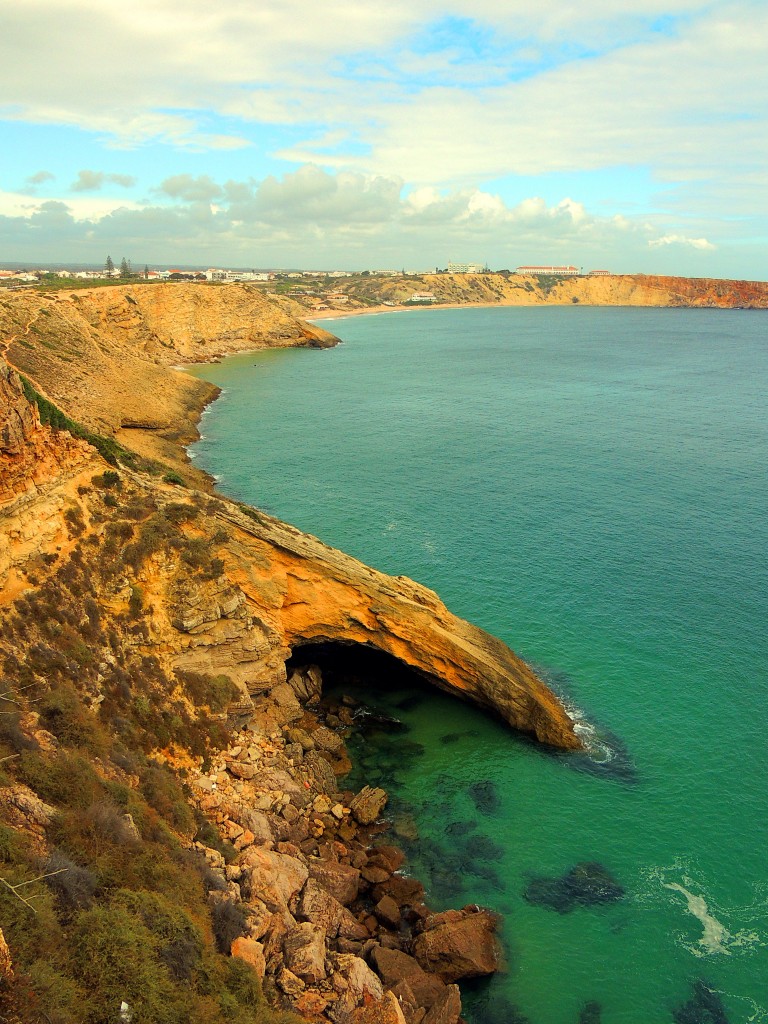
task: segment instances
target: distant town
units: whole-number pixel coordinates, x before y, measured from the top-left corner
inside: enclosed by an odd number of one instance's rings
[[[512,274],[536,276],[610,276],[610,270],[591,270],[587,272],[573,265],[524,265],[511,270],[491,271],[487,265],[479,262],[448,262],[445,268],[436,267],[425,270],[399,270],[383,269],[358,271],[336,270],[273,270],[173,267],[158,269],[146,265],[141,269],[136,269],[125,258],[117,267],[108,256],[103,267],[74,265],[69,267],[58,264],[48,265],[33,268],[23,267],[0,269],[0,286],[13,288],[34,287],[45,284],[64,287],[69,281],[81,286],[85,283],[104,284],[125,282],[190,281],[217,283],[263,283],[287,281],[320,281],[361,276],[380,277],[420,277],[436,274]],[[413,296],[413,301],[431,301],[429,293],[418,293]]]

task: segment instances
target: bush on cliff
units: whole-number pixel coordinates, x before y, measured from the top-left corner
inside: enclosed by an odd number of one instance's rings
[[[37,590],[24,596],[0,621],[4,644],[0,690],[0,757],[5,758],[0,786],[29,787],[44,803],[32,828],[19,829],[17,806],[0,798],[0,909],[0,921],[13,958],[15,976],[0,984],[0,1019],[15,1024],[97,1024],[117,1020],[122,1000],[144,1024],[287,1024],[297,1018],[271,1010],[264,1002],[258,977],[249,966],[226,957],[228,935],[242,934],[243,920],[214,920],[206,895],[211,876],[206,860],[187,847],[194,833],[223,848],[211,825],[193,815],[178,778],[148,754],[166,742],[204,755],[211,735],[223,739],[222,724],[211,719],[208,708],[225,706],[234,685],[225,677],[174,678],[155,658],[141,654],[128,617],[116,615],[100,599],[102,550],[83,542]],[[177,700],[179,692],[197,698]]]

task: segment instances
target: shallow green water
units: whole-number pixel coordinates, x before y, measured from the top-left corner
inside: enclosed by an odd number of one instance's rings
[[[378,762],[397,793],[396,811],[411,813],[420,837],[410,845],[413,868],[427,879],[435,904],[484,903],[503,912],[509,971],[474,994],[474,1023],[515,1020],[504,999],[534,1024],[574,1024],[590,999],[601,1003],[603,1024],[670,1023],[700,978],[719,994],[730,1022],[768,1021],[768,907],[766,698],[768,694],[768,480],[768,319],[754,312],[554,308],[423,311],[337,321],[329,325],[345,342],[331,351],[291,350],[236,357],[198,372],[226,390],[203,419],[204,438],[193,451],[199,465],[221,476],[221,489],[280,516],[388,572],[408,574],[433,587],[453,610],[500,636],[542,671],[586,722],[594,757],[586,762],[544,754],[477,712],[438,694],[396,711],[409,731],[369,738],[358,754],[372,783]],[[522,899],[530,875],[560,875],[584,860],[604,863],[627,892],[619,903],[560,914]],[[484,814],[471,799],[470,786],[492,782],[499,806]],[[390,756],[392,742],[406,742],[406,755]],[[405,695],[379,694],[391,708]],[[704,1010],[684,1020],[715,1021]],[[400,828],[410,835],[414,826],[401,813]]]

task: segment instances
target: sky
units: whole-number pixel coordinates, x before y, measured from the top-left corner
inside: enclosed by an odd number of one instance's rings
[[[618,272],[768,279],[768,4],[763,0],[588,0],[568,5],[559,0],[393,0],[377,5],[341,0],[134,0],[124,5],[94,0],[27,0],[0,7],[0,262],[117,262],[166,265],[426,270],[460,261],[481,261],[496,269],[553,263]]]

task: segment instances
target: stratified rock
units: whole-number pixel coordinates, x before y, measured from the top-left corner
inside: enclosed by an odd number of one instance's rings
[[[462,911],[447,911],[441,914],[431,915],[424,923],[424,930],[414,941],[414,955],[419,963],[425,970],[439,975],[444,981],[449,982],[492,974],[499,968],[500,952],[495,935],[497,920],[489,911],[475,908],[467,908]]]
[[[596,862],[585,862],[576,865],[561,878],[550,878],[542,876],[533,877],[522,894],[527,902],[552,909],[562,914],[567,913],[578,907],[594,906],[617,901],[624,896],[624,890],[604,866]]]
[[[353,799],[350,804],[351,811],[356,820],[363,825],[371,824],[377,820],[387,802],[388,797],[386,791],[382,789],[365,786]]]
[[[313,984],[325,979],[325,933],[322,929],[310,922],[301,922],[289,931],[283,940],[283,949],[286,968],[306,983]]]
[[[288,680],[288,684],[292,688],[297,699],[303,704],[312,703],[320,698],[322,691],[322,674],[318,666],[313,665],[294,670]]]

